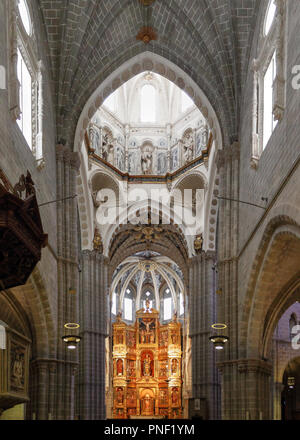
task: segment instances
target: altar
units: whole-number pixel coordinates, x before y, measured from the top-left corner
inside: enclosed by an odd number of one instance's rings
[[[182,414],[181,392],[182,384],[181,361],[182,357],[181,342],[181,326],[175,315],[170,323],[162,326],[159,321],[159,311],[149,308],[149,302],[146,302],[146,308],[137,311],[135,324],[130,326],[123,322],[119,316],[113,326],[113,387],[114,391],[113,404],[113,418],[121,419],[132,418],[181,418]]]

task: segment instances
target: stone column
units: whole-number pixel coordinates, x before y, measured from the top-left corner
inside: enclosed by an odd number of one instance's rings
[[[78,398],[78,415],[80,419],[88,420],[96,420],[105,419],[106,414],[105,403],[105,357],[106,353],[105,342],[107,336],[107,314],[108,298],[107,275],[107,263],[105,258],[100,252],[94,251],[83,251],[81,256],[82,266],[82,270],[80,280],[80,316],[82,341],[80,347],[80,365],[77,384]]]
[[[38,404],[36,410],[37,410],[36,415],[37,413],[37,420],[48,420],[48,403],[47,388],[46,384],[48,383],[48,367],[47,363],[40,361],[42,362],[37,362],[36,366],[37,378],[37,392]]]
[[[271,391],[270,387],[272,367],[270,363],[257,359],[241,359],[243,360],[227,361],[217,364],[222,374],[222,420],[269,420],[271,411],[271,400],[270,395]]]
[[[214,273],[213,268],[215,261],[215,252],[202,252],[201,254],[193,258],[190,265],[190,281],[189,285],[190,291],[190,332],[192,351],[192,376],[193,398],[205,398],[208,406],[208,415],[209,419],[218,419],[220,415],[218,404],[219,398],[220,386],[218,380],[218,373],[215,364],[215,352],[209,338],[211,334],[211,326],[215,321],[215,298]]]
[[[220,184],[221,192],[220,197],[218,243],[218,288],[221,293],[218,298],[217,317],[218,323],[223,323],[227,325],[225,335],[229,336],[229,342],[227,342],[223,352],[218,354],[218,361],[227,362],[222,368],[222,418],[228,419],[237,417],[240,407],[239,397],[233,393],[239,393],[239,387],[237,381],[237,372],[235,363],[238,359],[238,329],[237,270],[238,264],[237,260],[238,244],[238,221],[239,203],[233,200],[239,200],[239,144],[235,143],[230,147],[228,147],[218,153],[217,164],[220,176]]]
[[[68,147],[61,145],[57,145],[57,199],[60,200],[57,204],[57,242],[58,264],[58,301],[57,308],[58,312],[57,321],[58,327],[57,336],[57,359],[56,396],[57,398],[53,418],[58,419],[74,419],[72,402],[75,400],[75,394],[72,385],[72,373],[73,369],[78,363],[78,350],[68,350],[62,339],[63,335],[70,331],[64,328],[65,323],[79,323],[79,282],[78,259],[78,216],[76,194],[76,179],[80,165],[80,161],[78,153],[73,153]]]
[[[273,392],[274,410],[273,419],[276,420],[281,420],[282,418],[282,392],[284,390],[284,386],[282,383],[278,382],[274,382],[273,385]]]
[[[48,419],[53,419],[55,412],[55,404],[56,380],[56,376],[57,370],[56,363],[50,363],[49,368],[49,402],[48,415]]]
[[[229,340],[219,358],[218,366],[222,374],[222,419],[226,420],[269,419],[271,414],[270,407],[270,389],[271,365],[260,359],[245,359],[245,347],[240,347],[239,342],[238,290],[238,233],[239,211],[239,189],[239,145],[236,141],[232,146],[227,148],[219,153],[217,163],[220,175],[221,200],[219,209],[218,270],[219,288],[221,292],[219,298],[217,311],[218,321],[227,325],[226,334]]]

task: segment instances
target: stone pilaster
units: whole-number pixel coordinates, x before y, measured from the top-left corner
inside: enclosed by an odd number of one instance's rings
[[[271,412],[270,384],[271,380],[272,365],[264,361],[257,359],[242,359],[234,361],[227,361],[217,364],[222,374],[222,420],[269,420]]]
[[[192,345],[192,372],[193,398],[205,398],[208,406],[208,415],[209,419],[218,419],[220,415],[218,404],[219,399],[220,387],[218,380],[218,373],[215,364],[215,353],[209,338],[211,334],[211,326],[215,321],[215,277],[213,269],[215,261],[215,252],[203,252],[202,254],[195,257],[191,260],[190,269],[190,334]]]
[[[237,360],[239,355],[238,350],[238,265],[237,257],[238,249],[238,227],[239,205],[237,201],[239,198],[239,144],[236,142],[230,147],[225,148],[225,150],[219,152],[217,163],[220,176],[220,185],[221,191],[220,198],[219,219],[218,242],[218,289],[221,295],[218,295],[217,318],[218,323],[223,323],[227,325],[225,333],[229,338],[229,342],[227,343],[223,352],[218,355],[218,361],[226,361]],[[233,389],[238,389],[237,376],[233,369],[231,377],[226,367],[223,371],[222,382],[222,418],[227,418],[227,414],[236,414],[236,410],[239,404],[237,400],[232,398]],[[231,389],[227,388],[230,384]]]
[[[77,387],[78,392],[77,403],[78,418],[85,420],[96,420],[105,419],[106,414],[105,403],[105,359],[106,351],[105,340],[107,336],[107,316],[108,298],[107,275],[107,264],[104,256],[96,251],[83,251],[81,257],[82,269],[80,283],[80,312],[81,332],[82,340],[80,348],[80,366]]]
[[[273,400],[274,404],[273,411],[273,420],[282,420],[282,391],[284,390],[284,386],[282,383],[278,382],[273,382]]]
[[[72,352],[68,350],[61,337],[69,330],[64,329],[64,324],[72,322],[79,323],[79,310],[78,297],[79,286],[78,263],[78,222],[76,192],[76,177],[78,173],[80,163],[78,154],[71,152],[69,148],[59,144],[56,151],[57,167],[57,221],[57,258],[58,272],[57,337],[56,356],[50,359],[42,357],[33,359],[31,363],[30,380],[30,401],[27,411],[27,418],[42,420],[51,419],[69,420],[74,418],[75,408],[74,409],[75,393],[74,377],[78,361],[78,351]]]
[[[57,389],[56,414],[53,414],[53,418],[62,419],[74,419],[74,410],[72,403],[75,399],[75,391],[72,385],[74,367],[78,362],[78,350],[74,351],[68,350],[61,337],[68,331],[64,328],[64,324],[72,322],[79,323],[79,283],[78,260],[78,221],[76,193],[76,179],[80,164],[78,153],[71,152],[69,148],[62,145],[57,145],[57,197],[59,201],[57,205],[58,275],[58,326],[57,355],[58,359],[57,370]]]

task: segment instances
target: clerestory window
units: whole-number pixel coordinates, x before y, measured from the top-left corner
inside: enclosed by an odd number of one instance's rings
[[[149,84],[145,84],[141,89],[141,122],[154,123],[156,120],[156,92],[155,87]]]

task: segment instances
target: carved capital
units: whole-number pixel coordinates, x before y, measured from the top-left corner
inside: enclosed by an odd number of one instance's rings
[[[238,371],[241,373],[255,373],[253,374],[261,373],[265,375],[270,376],[272,372],[272,364],[269,363],[265,361],[258,359],[241,359],[243,360],[238,360]]]
[[[71,152],[70,162],[71,166],[78,171],[80,167],[81,163],[80,157],[78,152],[73,152],[72,154]]]

